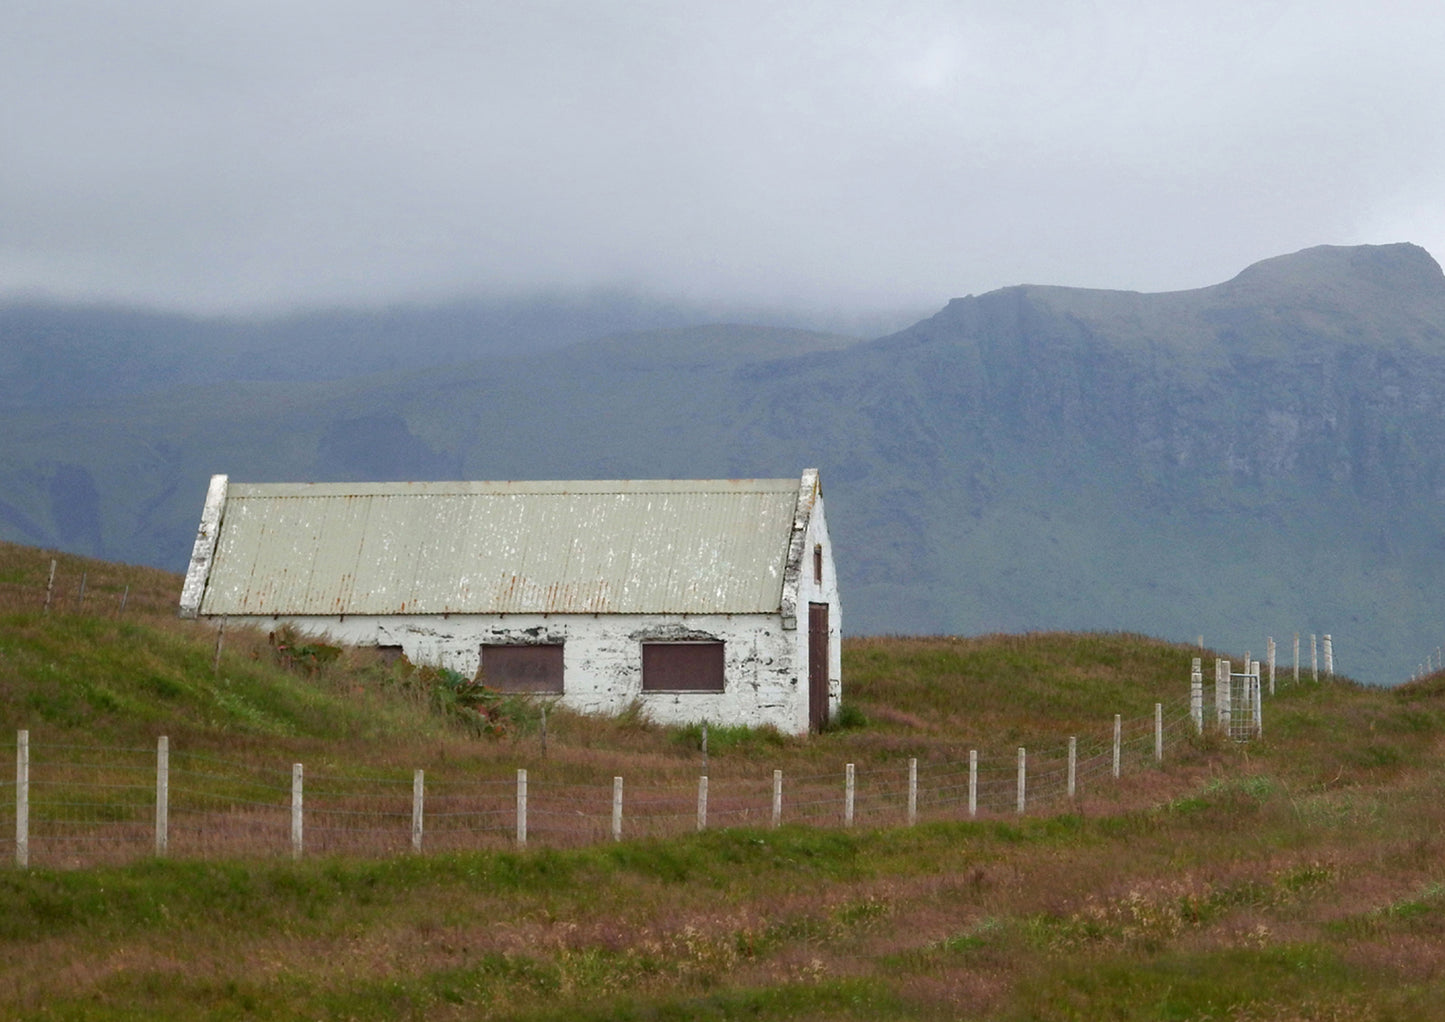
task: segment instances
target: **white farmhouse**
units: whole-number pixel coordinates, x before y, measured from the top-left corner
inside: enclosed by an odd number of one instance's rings
[[[213,476],[181,599],[181,615],[270,628],[283,624],[345,644],[390,647],[414,661],[452,668],[500,690],[549,694],[579,712],[618,713],[636,702],[656,722],[772,725],[789,734],[819,729],[836,712],[841,696],[841,623],[836,576],[817,472],[809,469],[798,479],[729,480],[244,484]]]

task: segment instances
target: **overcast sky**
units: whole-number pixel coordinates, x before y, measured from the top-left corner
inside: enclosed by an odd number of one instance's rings
[[[1445,258],[1445,6],[1435,2],[1069,2],[1049,0],[710,2],[187,0],[8,0],[0,20],[0,294],[109,299],[205,311],[245,311],[615,285],[701,299],[846,308],[918,306],[1022,282],[1158,291],[1215,284],[1256,260],[1314,245],[1414,241]]]

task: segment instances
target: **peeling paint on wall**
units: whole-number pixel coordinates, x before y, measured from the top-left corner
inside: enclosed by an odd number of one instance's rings
[[[562,644],[564,661],[564,692],[560,701],[569,708],[583,713],[620,714],[636,702],[650,719],[663,724],[684,724],[707,721],[756,726],[770,725],[787,734],[807,731],[807,690],[797,682],[800,668],[806,677],[806,661],[796,661],[795,631],[784,630],[776,615],[705,615],[667,620],[631,615],[565,615],[542,619],[527,615],[486,616],[454,615],[411,618],[387,616],[229,618],[230,622],[269,629],[286,623],[307,634],[355,646],[398,646],[412,662],[441,665],[473,677],[481,667],[481,647],[488,644]],[[642,692],[642,642],[646,641],[704,641],[723,642],[725,685],[723,692]]]

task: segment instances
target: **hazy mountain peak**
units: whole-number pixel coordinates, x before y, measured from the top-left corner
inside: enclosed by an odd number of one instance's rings
[[[1265,290],[1315,294],[1325,293],[1344,298],[1369,298],[1381,292],[1419,297],[1445,298],[1445,274],[1432,256],[1420,246],[1408,242],[1380,245],[1337,246],[1321,245],[1254,263],[1223,286],[1233,290]]]
[[[1424,248],[1407,242],[1386,245],[1320,246],[1256,262],[1226,282],[1191,290],[1160,293],[1021,284],[952,301],[940,313],[895,337],[912,342],[991,337],[1010,343],[1026,337],[1056,349],[1080,343],[1117,349],[1167,348],[1202,353],[1244,348],[1283,355],[1281,344],[1365,344],[1386,349],[1412,344],[1439,351],[1445,343],[1445,272]]]

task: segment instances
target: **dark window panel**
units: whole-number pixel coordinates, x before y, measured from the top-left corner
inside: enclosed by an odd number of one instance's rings
[[[550,693],[559,694],[564,691],[563,644],[533,645],[490,645],[482,645],[482,680],[489,687],[503,692],[524,693]]]
[[[642,649],[643,691],[681,691],[720,692],[724,690],[724,644],[720,642],[687,642],[683,643],[644,643]]]

